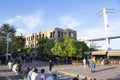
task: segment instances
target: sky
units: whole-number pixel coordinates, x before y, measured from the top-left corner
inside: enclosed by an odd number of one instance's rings
[[[77,31],[77,39],[82,39],[84,40],[89,39],[93,39],[105,37],[105,29],[104,25],[103,8],[107,8],[108,10],[107,14],[108,18],[108,26],[109,24],[108,30],[109,36],[120,36],[120,12],[120,0],[0,0],[0,25],[1,27],[4,23],[8,23],[16,28],[17,32],[16,34],[19,35],[22,33],[24,35],[30,34],[36,32],[38,32],[50,29],[57,27],[65,29],[68,28],[72,29],[76,31]],[[114,49],[120,49],[120,39],[112,39],[110,45],[111,48]],[[95,43],[97,44],[95,45],[100,46],[103,48],[107,47],[106,46],[106,42],[104,41],[99,41]]]

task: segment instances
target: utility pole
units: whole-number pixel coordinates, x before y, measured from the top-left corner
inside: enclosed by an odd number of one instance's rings
[[[6,40],[7,44],[6,53],[6,63],[8,61],[8,57],[9,47],[9,41],[10,37],[9,39],[9,33],[7,33]]]
[[[107,8],[103,8],[103,12],[104,20],[105,31],[106,37],[106,50],[109,51],[110,49],[110,42],[108,30],[109,25],[108,24],[108,19],[107,12]]]
[[[111,9],[103,8],[102,10],[104,18],[104,22],[105,30],[106,44],[106,50],[109,51],[110,49],[110,42],[108,30],[109,25],[108,24],[108,18],[107,13],[110,12],[114,12],[112,11],[116,9]],[[98,13],[96,14],[100,14],[99,16],[101,16],[101,15],[100,12],[101,14],[101,11]]]
[[[11,40],[10,35],[14,34],[16,31],[16,30],[13,25],[11,26],[10,26],[8,31],[6,35],[7,48],[6,49],[6,63],[9,59],[8,60],[9,53],[9,43]]]

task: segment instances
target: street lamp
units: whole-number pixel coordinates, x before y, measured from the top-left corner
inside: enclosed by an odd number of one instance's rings
[[[14,34],[16,31],[16,29],[12,26],[14,25],[10,26],[6,36],[7,47],[6,50],[6,63],[8,60],[9,53],[8,55],[9,49],[9,43],[11,40],[10,35]]]

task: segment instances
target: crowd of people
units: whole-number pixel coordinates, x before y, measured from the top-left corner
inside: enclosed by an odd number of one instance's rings
[[[26,70],[24,71],[21,70],[22,63],[23,61],[21,57],[18,57],[17,60],[14,61],[14,62],[11,60],[8,61],[8,65],[7,63],[9,69],[18,75],[19,74],[24,74],[25,75],[24,78],[25,76],[27,80],[56,80],[54,79],[58,76],[57,75],[52,73],[52,70],[53,64],[52,60],[49,60],[49,70],[51,75],[47,77],[45,75],[45,69],[41,69],[39,73],[38,70],[36,67],[27,66]],[[32,62],[30,58],[29,57],[25,58],[27,59],[27,62]],[[26,63],[26,60],[25,61]]]
[[[9,60],[7,65],[9,69],[15,73],[17,74],[15,75],[24,74],[25,79],[28,80],[56,80],[57,76],[56,73],[52,73],[52,69],[54,65],[52,60],[50,58],[49,63],[49,73],[50,71],[49,76],[47,75],[46,77],[45,73],[45,69],[42,68],[39,73],[38,70],[36,67],[32,67],[31,65],[26,66],[26,70],[24,72],[21,68],[22,64],[23,61],[21,57],[20,59],[18,56],[17,60],[14,61],[14,62],[11,60]],[[79,80],[78,77],[76,77],[71,80]]]
[[[37,68],[35,67],[27,66],[26,71],[25,69],[24,73],[26,76],[25,76],[27,80],[55,80],[56,76],[56,74],[54,74],[50,76],[46,77],[45,74],[45,69],[41,69],[40,72],[41,73],[39,73]],[[21,69],[22,63],[25,62],[31,62],[32,64],[32,60],[29,56],[23,59],[22,57],[17,57],[14,62],[10,60],[9,60],[8,64],[8,68],[10,69],[17,74],[21,74],[22,73],[23,74],[22,70]],[[92,57],[89,57],[89,59],[85,59],[84,57],[83,62],[84,68],[87,64],[88,66],[90,69],[90,70],[92,73],[95,72],[96,68],[96,60],[94,56],[90,56]],[[52,74],[53,62],[50,58],[49,63],[49,68],[50,74]],[[72,79],[74,80],[80,80],[76,77],[74,78]]]

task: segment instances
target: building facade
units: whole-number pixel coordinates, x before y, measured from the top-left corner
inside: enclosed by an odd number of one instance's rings
[[[75,31],[71,29],[64,29],[66,30],[59,28],[53,28],[55,29],[45,30],[47,31],[38,32],[30,34],[24,36],[25,40],[25,47],[28,48],[32,48],[37,47],[37,40],[42,37],[46,37],[50,39],[57,40],[64,38],[66,35],[70,37],[72,39],[77,40],[77,35],[76,31]]]

